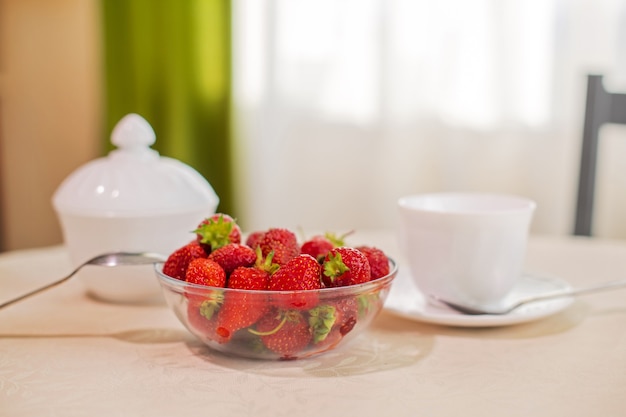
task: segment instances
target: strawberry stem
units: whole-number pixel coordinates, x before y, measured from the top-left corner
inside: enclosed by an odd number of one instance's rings
[[[265,332],[261,332],[254,329],[249,328],[248,331],[253,334],[259,336],[268,336],[274,334],[280,330],[283,326],[287,320],[287,315],[285,314],[282,319],[280,323],[273,329]]]
[[[255,263],[255,267],[270,274],[271,275],[279,269],[280,265],[272,262],[275,251],[273,250],[269,253],[265,259],[263,259],[262,251],[260,246],[257,246],[255,250],[257,257]]]
[[[326,239],[327,239],[332,243],[334,247],[340,247],[345,245],[345,238],[350,235],[354,233],[354,230],[352,230],[347,232],[342,235],[338,235],[334,233],[330,232],[326,232],[325,235]]]

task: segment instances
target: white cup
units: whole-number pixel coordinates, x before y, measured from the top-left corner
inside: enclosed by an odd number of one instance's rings
[[[407,259],[414,282],[422,293],[462,303],[478,305],[486,305],[498,303],[513,289],[522,272],[526,251],[529,228],[536,205],[533,201],[522,197],[498,194],[460,193],[436,193],[405,196],[398,200],[400,218],[399,231],[399,244]]]

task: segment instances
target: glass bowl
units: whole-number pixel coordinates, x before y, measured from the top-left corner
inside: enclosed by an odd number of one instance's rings
[[[288,360],[310,357],[345,345],[366,329],[381,310],[389,292],[393,280],[397,274],[397,264],[389,257],[390,273],[383,277],[358,285],[302,291],[272,291],[246,290],[201,286],[169,277],[162,272],[163,264],[155,264],[155,271],[166,301],[181,322],[195,336],[210,348],[228,355],[247,358],[271,360]]]

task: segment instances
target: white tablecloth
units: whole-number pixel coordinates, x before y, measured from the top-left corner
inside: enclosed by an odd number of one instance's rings
[[[343,349],[306,360],[282,362],[270,362],[236,359],[210,352],[186,331],[165,305],[116,305],[98,301],[86,295],[79,278],[0,312],[0,416],[291,416],[463,416],[626,416],[626,289],[580,298],[562,312],[535,322],[498,328],[453,328],[412,321],[384,311],[365,334]],[[526,268],[560,276],[576,287],[626,277],[626,242],[563,237],[531,237]],[[0,302],[69,272],[69,259],[63,246],[31,250],[0,254]],[[364,243],[377,244],[400,260],[400,269],[405,268],[391,233],[360,234]]]

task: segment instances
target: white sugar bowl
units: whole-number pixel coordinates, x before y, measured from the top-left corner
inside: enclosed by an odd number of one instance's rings
[[[118,123],[112,132],[111,141],[117,148],[104,157],[93,160],[80,167],[66,178],[53,195],[52,201],[60,223],[73,266],[77,266],[94,256],[111,251],[154,252],[166,256],[194,238],[192,232],[203,219],[215,213],[219,199],[210,184],[193,168],[175,159],[164,157],[150,147],[155,141],[155,134],[149,123],[138,114],[129,114]],[[89,294],[105,301],[127,303],[146,303],[162,301],[160,288],[151,265],[123,266],[113,268],[94,266],[86,266],[78,274],[85,284]]]

